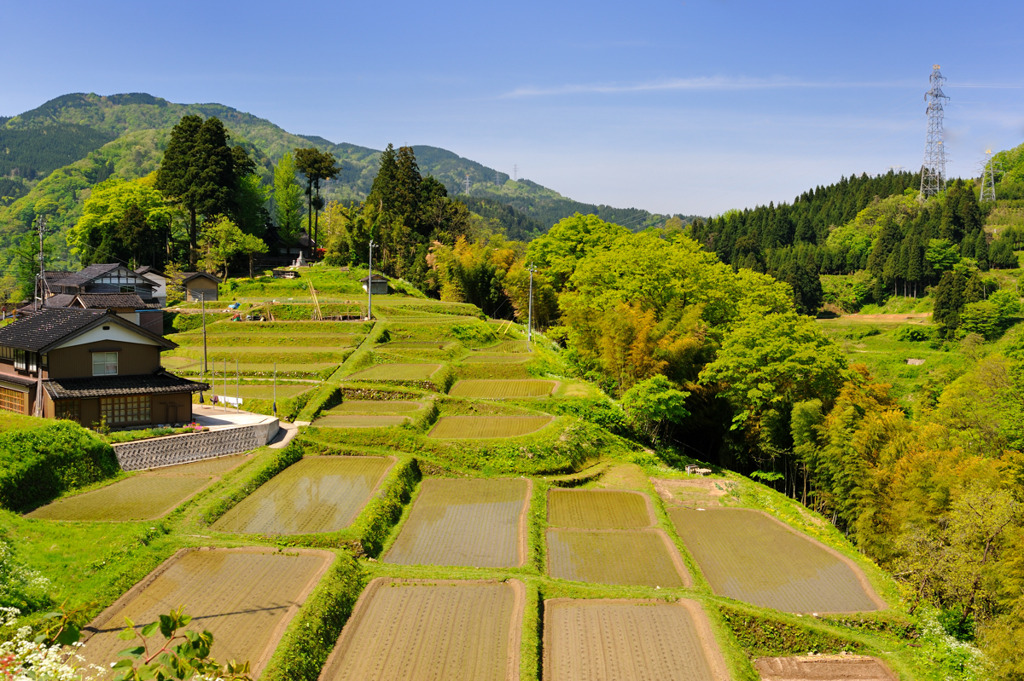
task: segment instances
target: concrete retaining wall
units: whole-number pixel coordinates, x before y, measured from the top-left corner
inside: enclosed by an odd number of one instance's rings
[[[112,445],[122,470],[133,471],[186,463],[249,451],[263,446],[275,437],[279,429],[278,419],[269,419],[264,423],[163,437]]]

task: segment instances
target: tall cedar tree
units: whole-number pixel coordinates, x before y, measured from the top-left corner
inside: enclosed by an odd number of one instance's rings
[[[307,199],[308,227],[311,227],[311,237],[313,242],[318,245],[318,213],[323,206],[323,201],[320,195],[320,180],[328,180],[337,176],[341,169],[334,155],[330,152],[321,152],[314,148],[300,148],[295,150],[294,157],[296,169],[306,177],[307,183],[306,193]]]
[[[214,116],[204,120],[199,115],[187,115],[171,130],[171,138],[157,174],[156,187],[182,205],[189,214],[188,236],[190,249],[189,258],[191,267],[196,265],[199,217],[206,219],[219,214],[230,215],[235,213],[237,192],[242,175],[253,172],[254,166],[243,149],[228,147],[229,135],[222,122]]]

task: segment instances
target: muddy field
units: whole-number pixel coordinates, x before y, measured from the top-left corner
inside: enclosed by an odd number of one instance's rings
[[[402,364],[398,363],[392,364],[380,364],[357,372],[348,376],[345,380],[392,381],[427,380],[441,368],[441,364],[413,363]]]
[[[786,657],[760,658],[755,661],[755,668],[761,676],[762,681],[898,681],[898,677],[892,672],[878,658],[852,655],[816,655],[803,657]]]
[[[429,478],[422,481],[421,490],[398,537],[382,560],[389,563],[481,567],[512,567],[522,565],[526,556],[526,513],[531,486],[527,479],[455,479]]]
[[[674,603],[643,600],[609,600],[555,599],[544,602],[544,645],[543,678],[547,681],[590,681],[596,679],[613,679],[617,681],[638,681],[654,679],[661,681],[728,681],[730,676],[705,614],[697,602],[685,600]]]
[[[187,464],[162,468],[139,474],[92,491],[61,499],[33,511],[28,517],[51,520],[108,521],[148,520],[162,517],[209,485],[222,474],[249,460],[249,456],[230,456]]]
[[[189,629],[208,629],[215,635],[217,660],[249,660],[256,677],[265,666],[289,622],[335,558],[333,552],[302,549],[283,554],[271,549],[254,547],[242,549],[202,549],[178,552],[98,616],[85,631],[86,641],[81,653],[88,662],[101,665],[117,658],[117,653],[130,645],[118,637],[127,616],[140,628],[180,605],[194,618]]]
[[[408,417],[399,415],[375,414],[333,413],[328,413],[312,422],[316,427],[339,428],[368,428],[391,427],[401,425],[409,421]]]
[[[761,512],[747,509],[719,509],[704,511],[678,508],[668,511],[677,532],[698,564],[715,593],[757,605],[795,613],[875,611],[887,607],[870,586],[860,569],[849,559]]]
[[[593,531],[558,529],[547,529],[548,553],[548,571],[551,577],[569,580],[608,584],[671,587],[690,586],[691,579],[678,553],[665,534],[659,530],[617,531]]]
[[[643,493],[624,491],[585,490],[559,489],[555,488],[548,491],[548,524],[553,527],[599,530],[606,529],[638,529],[653,526],[653,516],[648,498]]]
[[[524,415],[520,416],[447,416],[440,418],[428,435],[437,438],[466,439],[506,438],[520,436],[537,431],[550,422],[553,417],[544,415]]]
[[[538,397],[548,396],[557,385],[556,381],[531,379],[473,379],[469,380],[461,380],[454,384],[449,392],[452,396],[472,398],[498,399]]]
[[[254,534],[302,534],[339,531],[351,524],[369,499],[374,490],[394,462],[390,457],[358,457],[324,456],[305,458],[288,467],[234,507],[212,525],[212,529],[223,532]]]
[[[504,582],[402,581],[375,578],[363,593],[320,677],[321,681],[391,681],[396,679],[490,681],[518,681],[524,585],[516,580]]]

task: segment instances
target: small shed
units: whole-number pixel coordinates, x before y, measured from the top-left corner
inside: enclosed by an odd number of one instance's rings
[[[372,277],[363,277],[360,281],[364,290],[376,295],[381,294],[385,295],[390,293],[389,279],[382,275],[373,273]]]
[[[218,286],[220,279],[214,275],[203,272],[187,272],[183,273],[182,286],[184,287],[186,300],[192,302],[200,302],[203,298],[207,302],[218,300]]]

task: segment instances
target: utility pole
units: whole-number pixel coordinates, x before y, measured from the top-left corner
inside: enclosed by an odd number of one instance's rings
[[[367,321],[372,320],[372,281],[373,283],[372,274],[372,260],[374,241],[371,239],[369,243],[369,258],[367,283],[368,301],[368,308]]]
[[[45,289],[44,242],[45,228],[46,220],[45,216],[41,215],[37,218],[39,245],[38,259],[39,261],[39,273],[36,286],[38,293],[36,300],[36,310],[38,311],[42,306],[43,300],[45,296]]]
[[[946,79],[941,73],[940,66],[936,64],[930,77],[931,88],[925,94],[925,100],[928,104],[926,110],[928,121],[924,158],[921,170],[921,183],[920,194],[922,198],[927,198],[941,192],[945,187],[946,156],[944,149],[943,132],[944,100],[950,99],[942,92],[942,85]]]
[[[533,277],[535,269],[532,265],[529,268],[530,275],[529,286],[528,320],[528,342],[532,342],[532,320],[533,298]]]
[[[205,302],[205,292],[200,291],[201,304],[202,308],[203,338],[203,375],[204,379],[208,368],[207,361],[207,332],[206,325]]]

